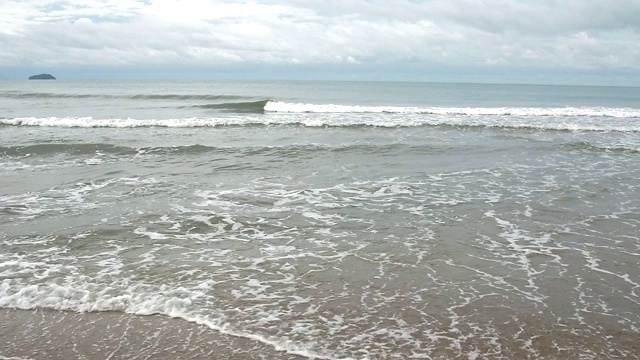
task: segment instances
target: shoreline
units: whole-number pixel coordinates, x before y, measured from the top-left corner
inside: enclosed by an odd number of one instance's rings
[[[0,359],[140,359],[230,359],[246,360],[255,359],[275,359],[300,360],[306,357],[289,354],[254,340],[220,333],[204,325],[200,325],[180,319],[159,315],[140,316],[117,312],[78,313],[45,309],[30,310],[10,309],[0,309],[0,343],[4,344],[0,350]]]
[[[135,315],[117,312],[99,312],[79,313],[46,309],[26,310],[2,308],[0,312],[0,343],[4,344],[0,350],[0,360],[63,359],[222,359],[248,360],[257,359],[298,360],[314,358],[290,354],[253,339],[224,334],[203,325],[162,315]],[[635,332],[611,329],[602,334],[587,334],[582,329],[552,324],[541,324],[539,319],[532,317],[511,329],[503,328],[496,333],[500,338],[475,338],[458,344],[459,348],[445,347],[432,348],[432,359],[511,358],[528,357],[534,359],[580,358],[595,359],[639,358],[631,354],[640,354],[640,346]],[[521,333],[530,339],[524,349],[516,339],[509,340],[509,330],[513,334]],[[409,355],[399,348],[397,353],[387,353],[385,357],[398,358]],[[488,343],[498,341],[499,353],[492,350]]]

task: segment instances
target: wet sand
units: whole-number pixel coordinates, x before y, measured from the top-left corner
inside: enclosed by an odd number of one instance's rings
[[[115,312],[79,313],[44,310],[31,311],[0,309],[0,359],[240,359],[304,359],[304,357],[280,351],[254,340],[223,334],[210,328],[183,320],[159,315],[137,316]],[[588,336],[581,329],[555,325],[541,328],[540,319],[534,318],[522,319],[518,326],[505,327],[495,324],[501,336],[498,340],[500,351],[495,351],[496,340],[479,337],[464,341],[455,347],[434,349],[432,359],[516,359],[521,358],[552,359],[639,359],[640,345],[635,332],[612,330],[598,337]],[[399,348],[383,358],[400,359],[412,358],[410,354]],[[524,349],[518,341],[508,341],[510,337],[529,337],[530,341]]]
[[[33,359],[239,359],[303,359],[303,357],[278,351],[257,341],[223,334],[205,326],[159,315],[143,316],[130,315],[116,312],[79,313],[43,310],[29,311],[0,309],[0,350],[0,356]]]

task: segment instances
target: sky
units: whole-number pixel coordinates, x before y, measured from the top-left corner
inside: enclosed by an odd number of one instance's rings
[[[21,79],[44,71],[60,78],[146,78],[303,79],[572,84],[640,86],[640,0],[241,0],[1,0],[0,5],[0,79]]]

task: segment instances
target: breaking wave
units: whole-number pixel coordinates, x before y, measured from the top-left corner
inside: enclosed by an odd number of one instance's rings
[[[472,107],[416,107],[321,105],[289,103],[266,100],[257,101],[216,103],[194,106],[214,110],[220,115],[214,116],[155,119],[74,117],[28,117],[0,118],[0,125],[16,126],[107,128],[165,127],[186,128],[240,126],[292,126],[315,127],[371,127],[390,128],[428,126],[480,127],[491,128],[568,131],[619,132],[640,132],[640,109],[633,108],[579,107],[547,108],[517,107],[498,107],[494,108]]]
[[[323,105],[269,101],[264,108],[265,112],[284,113],[383,113],[441,115],[477,116],[482,115],[505,116],[544,116],[567,117],[604,117],[627,118],[640,118],[640,109],[629,108],[581,107],[542,108],[528,107],[416,107],[384,106],[335,105],[331,104]]]
[[[587,132],[618,132],[635,133],[640,132],[640,122],[636,119],[623,118],[612,121],[607,118],[560,118],[542,119],[538,117],[512,117],[506,118],[491,116],[446,116],[442,115],[384,116],[366,116],[354,114],[347,117],[326,114],[322,116],[265,116],[261,114],[250,114],[246,116],[231,116],[160,119],[133,119],[129,118],[97,119],[90,117],[33,117],[0,119],[0,126],[23,126],[77,128],[129,128],[152,127],[181,128],[199,128],[261,126],[294,126],[324,128],[349,127],[365,127],[394,128],[428,126],[451,126],[461,128],[487,128],[564,131]]]

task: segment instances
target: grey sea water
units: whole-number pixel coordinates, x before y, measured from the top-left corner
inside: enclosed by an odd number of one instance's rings
[[[639,358],[640,298],[640,88],[457,84],[324,82],[8,81],[0,83],[0,339],[0,358],[173,358],[472,359]]]

